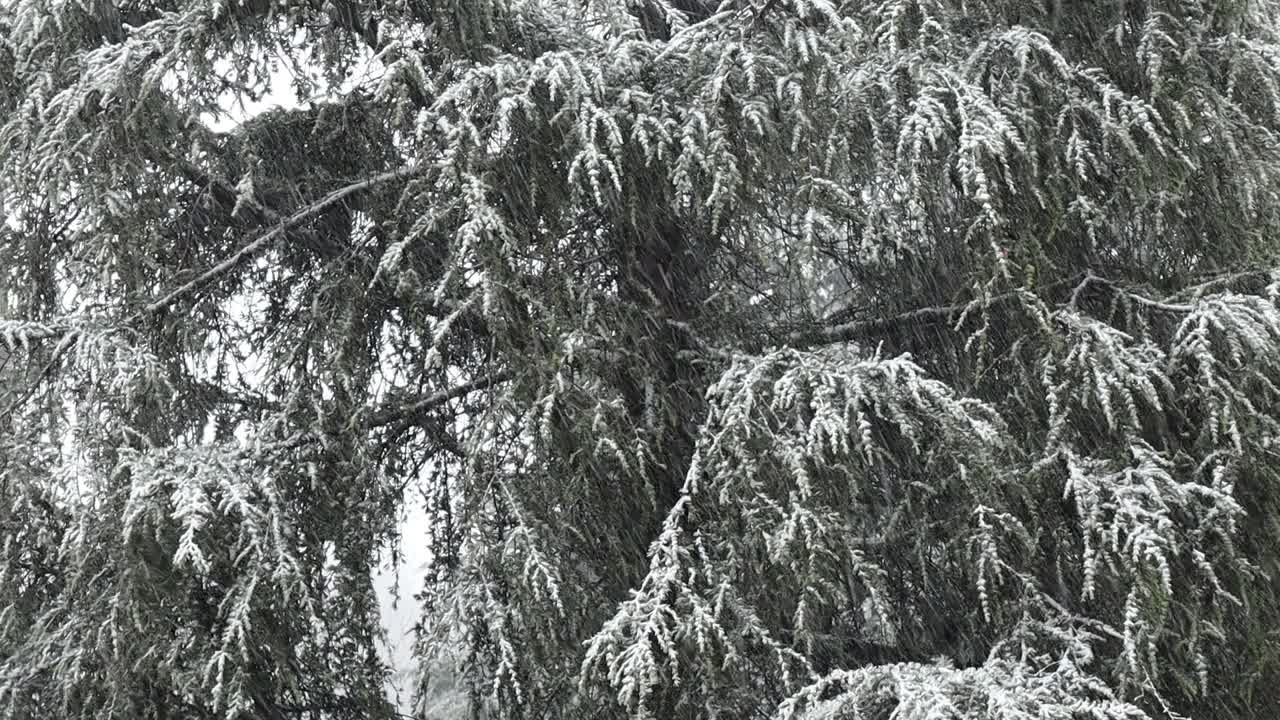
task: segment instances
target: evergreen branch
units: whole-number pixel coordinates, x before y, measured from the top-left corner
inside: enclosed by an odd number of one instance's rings
[[[205,188],[218,203],[229,210],[236,206],[237,194],[234,185],[225,179],[206,172],[191,162],[181,158],[173,157],[172,161],[181,175],[192,184]],[[283,221],[278,212],[271,208],[265,206],[254,197],[246,197],[241,204],[255,215],[255,220],[263,224],[281,223]]]
[[[985,309],[1007,304],[1019,298],[1027,288],[995,295],[988,300],[921,308],[886,317],[852,321],[787,334],[784,344],[791,347],[804,348],[846,342],[890,333],[906,327],[918,327],[959,322],[966,312],[972,312],[976,306]],[[1128,289],[1116,282],[1087,271],[1043,287],[1043,292],[1049,293],[1074,285],[1067,305],[1075,307],[1081,294],[1091,285],[1101,286],[1137,304],[1156,311],[1174,314],[1187,314],[1194,310],[1194,305],[1172,301],[1190,294],[1194,297],[1211,289],[1269,275],[1256,271],[1231,275],[1179,291],[1163,300],[1155,300]]]
[[[1219,276],[1179,291],[1168,297],[1169,301],[1184,298],[1196,299],[1208,292],[1236,288],[1249,283],[1260,283],[1264,285],[1273,279],[1274,270],[1269,269],[1265,270],[1249,270],[1231,273]]]
[[[335,190],[280,221],[278,225],[242,247],[230,256],[189,281],[175,288],[145,306],[139,315],[153,315],[166,309],[178,301],[242,265],[267,248],[291,228],[356,193],[383,183],[411,177],[420,172],[420,167],[412,166],[380,174]],[[78,341],[79,333],[66,327],[33,327],[23,329],[24,341],[61,338],[53,356],[40,375],[17,399],[0,412],[0,417],[8,417],[33,394],[42,381],[52,374],[57,361]],[[255,203],[255,210],[270,217],[275,213]],[[10,344],[0,336],[0,345]],[[11,391],[6,397],[14,395]]]
[[[75,344],[79,336],[78,332],[72,331],[62,335],[49,360],[45,365],[36,379],[28,385],[26,389],[0,412],[0,418],[8,418],[32,396],[44,380],[52,375],[59,361]],[[5,398],[14,397],[15,391],[11,391],[5,394]]]
[[[785,344],[790,347],[803,348],[846,342],[886,334],[900,329],[905,326],[915,327],[957,322],[967,312],[972,312],[975,301],[945,306],[934,306],[917,309],[886,317],[853,321],[809,330],[792,332],[786,336]],[[1022,289],[997,295],[984,302],[978,301],[980,306],[987,309],[1009,303],[1022,296]],[[1045,289],[1050,291],[1062,288],[1084,279],[1086,275],[1080,274],[1069,279],[1049,284]]]
[[[438,407],[446,403],[475,391],[487,389],[506,382],[514,378],[514,373],[508,370],[502,370],[426,396],[408,404],[385,408],[373,412],[362,424],[367,430],[392,424],[398,421],[415,417]]]
[[[845,342],[891,332],[905,326],[913,326],[951,323],[958,319],[970,304],[966,303],[948,306],[939,306],[922,308],[887,317],[854,321],[808,331],[794,332],[788,335],[786,345],[801,348]],[[991,299],[989,306],[1014,298],[1012,293]]]
[[[473,392],[490,388],[508,381],[514,377],[514,371],[503,370],[427,395],[409,403],[385,407],[372,411],[363,421],[355,424],[361,431],[368,431],[411,419],[437,408],[451,401],[465,396]],[[285,451],[295,449],[321,440],[321,435],[313,431],[308,431],[285,441],[268,445],[264,449],[272,451]]]
[[[193,389],[202,400],[211,404],[229,404],[238,405],[244,408],[272,412],[279,412],[283,407],[280,403],[259,395],[251,393],[239,393],[224,388],[214,383],[201,381],[193,383]]]
[[[1174,304],[1170,302],[1153,300],[1142,295],[1126,289],[1112,281],[1099,276],[1088,270],[1072,293],[1068,305],[1073,308],[1077,306],[1080,295],[1092,284],[1101,286],[1131,301],[1151,309],[1174,314],[1185,314],[1193,311],[1194,307],[1184,304]]]
[[[270,246],[288,230],[353,194],[383,183],[412,177],[422,171],[417,166],[409,167],[383,173],[343,187],[334,191],[283,219],[278,225],[242,247],[230,256],[186,283],[180,285],[146,306],[144,310],[146,314],[155,314],[169,307],[184,297],[216,280],[223,275],[239,267]]]
[[[60,325],[47,325],[36,322],[10,321],[0,317],[0,346],[12,351],[27,346],[33,341],[37,341],[63,337],[69,329]]]

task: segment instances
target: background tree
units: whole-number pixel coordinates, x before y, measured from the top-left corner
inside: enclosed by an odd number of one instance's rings
[[[1033,0],[684,1],[12,0],[0,4],[0,286],[8,296],[0,336],[9,363],[0,410],[0,711],[9,717],[389,717],[370,570],[399,541],[396,517],[410,489],[430,505],[429,569],[419,643],[425,715],[436,682],[463,688],[472,717],[837,718],[1013,718],[1268,717],[1276,702],[1277,447],[1280,370],[1280,138],[1280,6],[1274,0],[1075,2]],[[291,76],[300,107],[263,113],[224,133],[207,121]]]

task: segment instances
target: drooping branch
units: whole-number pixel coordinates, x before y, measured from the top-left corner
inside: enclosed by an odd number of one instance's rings
[[[1010,304],[1022,296],[1023,290],[1017,290],[996,295],[985,301],[973,301],[944,306],[932,306],[909,311],[892,316],[853,321],[789,333],[785,338],[784,344],[796,348],[807,348],[876,337],[908,327],[934,326],[943,324],[951,325],[959,321],[965,314],[979,308],[989,309]],[[1059,290],[1077,284],[1087,277],[1084,273],[1046,286],[1045,291]]]
[[[886,317],[851,321],[787,333],[782,344],[797,348],[806,348],[878,337],[907,328],[957,324],[967,313],[1010,305],[1030,290],[1025,288],[996,295],[988,299],[950,305],[925,307]],[[1086,271],[1047,285],[1040,289],[1041,294],[1050,294],[1072,288],[1067,305],[1075,305],[1083,292],[1091,286],[1102,288],[1151,311],[1183,315],[1194,310],[1192,305],[1174,300],[1192,298],[1211,290],[1234,286],[1242,282],[1270,278],[1270,272],[1253,271],[1233,274],[1181,290],[1162,300],[1153,299],[1090,271]]]

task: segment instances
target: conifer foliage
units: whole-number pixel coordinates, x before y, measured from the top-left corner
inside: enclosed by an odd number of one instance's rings
[[[1280,3],[1270,0],[309,0],[0,0],[0,718],[393,718],[406,712],[388,697],[372,571],[405,543],[429,549],[416,649],[422,670],[413,717],[544,718],[975,720],[1271,717],[1280,692],[1280,126]],[[290,108],[226,115],[267,93],[297,95]],[[426,502],[431,524],[401,534],[399,514],[407,502]]]

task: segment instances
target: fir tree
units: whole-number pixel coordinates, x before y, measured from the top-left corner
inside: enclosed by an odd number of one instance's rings
[[[0,718],[392,718],[371,571],[402,543],[428,543],[432,561],[421,597],[419,718],[436,717],[440,688],[457,690],[470,718],[1084,719],[1270,717],[1280,697],[1280,544],[1280,4],[1273,0],[871,0],[476,0],[3,0],[0,16]],[[261,99],[279,77],[291,78],[298,102],[219,130],[229,108]],[[432,512],[427,537],[400,535],[399,510],[420,498]]]

